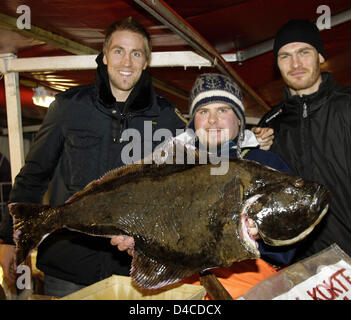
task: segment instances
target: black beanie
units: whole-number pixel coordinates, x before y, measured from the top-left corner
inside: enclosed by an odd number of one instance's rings
[[[273,50],[275,61],[277,62],[278,51],[285,45],[292,42],[302,42],[310,44],[312,46],[326,59],[323,42],[320,37],[320,32],[316,25],[312,22],[308,20],[290,20],[278,30],[275,38]]]

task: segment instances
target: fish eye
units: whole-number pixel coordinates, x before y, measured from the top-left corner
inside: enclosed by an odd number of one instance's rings
[[[304,196],[301,200],[302,207],[303,206],[310,207],[312,205],[311,198],[307,196],[305,198]]]
[[[294,186],[299,188],[303,186],[304,184],[304,180],[302,178],[298,178],[294,183]]]

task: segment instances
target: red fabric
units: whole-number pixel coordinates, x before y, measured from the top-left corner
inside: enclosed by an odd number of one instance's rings
[[[244,294],[248,290],[254,286],[261,281],[274,274],[279,270],[271,266],[262,259],[255,260],[247,260],[233,264],[230,268],[219,268],[211,269],[211,272],[216,275],[218,279],[224,287],[234,299],[236,299]],[[199,274],[196,274],[186,279],[182,281],[189,284],[195,284],[200,285]],[[207,293],[206,300],[211,300]]]

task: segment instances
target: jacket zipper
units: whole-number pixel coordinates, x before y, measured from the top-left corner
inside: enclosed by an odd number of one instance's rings
[[[146,116],[142,114],[129,113],[124,115],[121,114],[120,134],[120,138],[119,141],[121,144],[123,141],[122,137],[122,133],[125,127],[126,122],[129,118],[130,121],[131,119],[136,117],[141,116],[146,117],[144,118],[150,117],[151,121],[153,118],[153,116]],[[115,140],[114,141],[115,143]]]
[[[307,118],[307,106],[305,102],[303,104],[303,118]]]
[[[122,133],[126,124],[126,122],[128,119],[128,117],[131,118],[134,116],[130,113],[127,113],[127,103],[125,103],[123,107],[123,109],[121,113],[120,131],[120,137],[119,142],[122,143],[123,141],[122,137]]]
[[[310,124],[308,120],[308,108],[307,104],[304,100],[303,103],[303,109],[302,116],[303,118],[301,122],[301,143],[302,153],[301,157],[302,163],[312,163],[311,143],[310,128]],[[312,173],[305,169],[303,169],[304,173],[304,176],[309,177],[310,177]]]
[[[122,143],[123,141],[122,134],[125,122],[125,120],[122,116],[121,114],[120,130],[120,135],[119,135],[120,137],[119,142]]]

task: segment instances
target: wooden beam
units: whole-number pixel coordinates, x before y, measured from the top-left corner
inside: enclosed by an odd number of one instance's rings
[[[180,98],[184,100],[188,101],[188,93],[180,89],[174,87],[156,78],[152,77],[152,81],[154,86],[162,90]]]
[[[13,59],[9,61],[7,71],[10,72],[31,72],[36,71],[59,70],[82,70],[95,69],[97,65],[95,61],[97,55],[72,55],[68,56],[39,57],[27,58],[23,58]],[[191,51],[181,51],[177,52],[160,52],[152,53],[150,67],[210,67],[211,65],[208,60],[205,59],[199,55]]]
[[[23,58],[13,59],[8,62],[8,72],[27,72],[50,71],[73,70],[84,70],[95,69],[97,65],[95,61],[97,55],[71,55],[69,56],[61,56],[43,57]]]
[[[199,67],[197,68],[206,67],[211,67],[213,66],[210,61],[204,58],[200,55],[192,51],[174,51],[172,52],[153,52],[151,56],[151,60],[150,67],[185,67],[183,68],[192,67]]]
[[[16,59],[14,55],[10,54],[8,56],[2,55],[2,59],[0,59],[0,70],[4,75],[5,90],[6,102],[7,124],[9,140],[9,145],[11,169],[11,177],[13,183],[16,176],[24,164],[24,155],[23,140],[22,127],[21,106],[19,90],[19,77],[17,72],[6,72],[6,66],[10,60]]]
[[[79,55],[82,54],[96,54],[97,50],[91,48],[66,38],[43,29],[32,25],[30,29],[21,29],[17,28],[17,19],[4,14],[0,13],[0,27],[16,32],[24,36],[39,40],[70,53]]]

